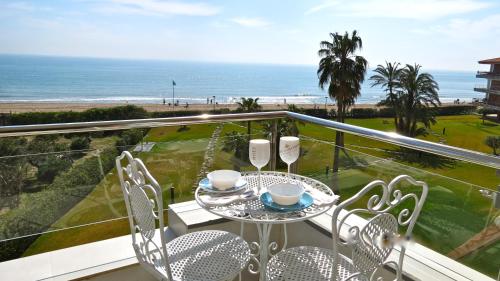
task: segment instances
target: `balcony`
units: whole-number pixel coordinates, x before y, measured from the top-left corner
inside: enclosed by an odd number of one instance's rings
[[[475,85],[474,90],[474,91],[479,92],[490,94],[500,95],[500,90],[494,90],[490,89],[485,85]]]
[[[399,174],[408,174],[429,184],[430,191],[414,233],[414,241],[407,249],[403,270],[407,280],[492,280],[498,275],[500,214],[493,201],[498,195],[496,188],[500,180],[495,173],[500,167],[500,158],[482,153],[449,146],[436,134],[436,142],[423,141],[385,132],[289,112],[263,112],[258,113],[214,115],[115,121],[0,127],[0,138],[22,145],[64,144],[77,137],[90,136],[90,148],[52,151],[34,154],[13,150],[0,158],[2,178],[9,181],[11,189],[2,189],[0,211],[0,246],[4,262],[0,263],[0,274],[3,280],[63,280],[74,279],[97,280],[153,280],[152,276],[138,265],[132,248],[125,208],[114,165],[117,150],[128,150],[143,160],[164,190],[168,229],[166,234],[168,239],[190,232],[205,229],[221,229],[239,234],[240,225],[206,212],[193,201],[192,190],[207,171],[217,169],[254,170],[238,153],[249,137],[273,137],[289,126],[297,126],[303,150],[297,164],[292,167],[293,172],[313,178],[326,184],[344,200],[374,179],[388,180]],[[288,228],[287,247],[310,245],[331,248],[331,211],[308,221],[291,224]],[[331,173],[336,129],[346,134],[346,145],[342,150],[339,173]],[[274,227],[270,237],[280,245],[284,245],[284,228]],[[246,241],[256,241],[257,231],[249,226],[243,234]],[[276,155],[269,169],[286,170]],[[349,223],[354,226],[367,223],[362,217],[354,217]],[[255,275],[245,272],[242,280],[258,280]],[[384,276],[393,276],[390,268],[385,268]],[[247,122],[251,122],[251,136],[247,134]],[[24,178],[23,184],[15,184],[19,178]],[[135,139],[136,144],[120,140]],[[17,177],[4,177],[15,172]]]
[[[476,75],[476,78],[483,78],[493,80],[499,80],[500,78],[500,73],[496,72],[482,71],[478,71]]]

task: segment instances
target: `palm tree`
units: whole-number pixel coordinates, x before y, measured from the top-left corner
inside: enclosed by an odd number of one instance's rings
[[[237,102],[239,112],[255,112],[261,110],[262,107],[258,103],[259,98],[254,98],[256,99],[250,98],[246,98],[242,97],[240,102]],[[250,139],[251,129],[251,121],[247,121],[247,131],[248,139]]]
[[[436,107],[441,104],[438,93],[439,87],[431,74],[427,73],[420,73],[421,66],[417,64],[412,65],[408,65],[401,71],[400,78],[400,84],[401,88],[399,94],[400,110],[397,123],[397,131],[407,136],[413,137],[426,134],[426,128],[435,123],[434,112],[429,107]],[[424,124],[424,127],[418,127],[419,122]]]
[[[399,109],[399,99],[398,92],[400,85],[400,81],[399,81],[402,70],[403,69],[399,67],[401,63],[390,63],[386,62],[386,66],[378,65],[374,71],[376,74],[371,76],[370,79],[372,82],[370,87],[379,86],[383,87],[386,94],[386,99],[382,101],[378,104],[391,107],[395,111],[394,122],[395,126],[398,127],[398,120],[396,111]]]
[[[356,99],[360,94],[361,84],[364,80],[367,65],[367,61],[361,56],[354,55],[356,52],[362,48],[362,40],[358,35],[356,30],[353,30],[351,37],[347,31],[343,36],[337,33],[330,33],[331,41],[321,41],[318,54],[321,58],[317,72],[319,80],[319,87],[322,89],[328,88],[328,93],[331,99],[335,101],[337,105],[337,122],[344,122],[344,117],[349,106],[353,105]],[[339,148],[344,146],[344,142],[343,133],[337,131],[335,145],[334,154],[333,173],[338,171]]]

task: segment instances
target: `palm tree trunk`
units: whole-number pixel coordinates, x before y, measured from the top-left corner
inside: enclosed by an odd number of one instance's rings
[[[334,149],[333,162],[332,183],[331,187],[335,194],[340,194],[339,179],[338,172],[340,163],[339,162],[340,149],[343,147],[344,141],[343,137],[343,133],[339,131],[336,131],[335,144]],[[337,122],[343,122],[344,120],[344,114],[343,105],[338,103],[338,107]]]
[[[392,108],[394,111],[394,122],[396,129],[398,126],[398,115],[396,113],[396,101],[394,95],[392,91],[392,86],[390,86],[389,90],[389,94]]]
[[[334,174],[338,172],[339,164],[339,159],[340,147],[343,146],[343,133],[339,131],[336,131],[336,135],[335,142],[333,160],[333,166],[332,164]],[[338,107],[337,122],[343,122],[343,117],[344,113],[343,110],[343,106],[341,102],[338,102]]]
[[[249,141],[251,138],[251,121],[247,121],[247,135]]]

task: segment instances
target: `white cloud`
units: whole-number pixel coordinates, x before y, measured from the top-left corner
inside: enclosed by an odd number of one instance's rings
[[[494,38],[500,34],[500,14],[497,14],[488,16],[475,20],[458,18],[450,20],[447,24],[435,26],[425,30],[429,33],[435,32],[439,32],[448,36],[453,37],[462,38],[465,40],[475,38]]]
[[[249,27],[265,27],[271,25],[271,23],[263,19],[259,18],[255,18],[237,17],[239,18],[235,18],[231,19],[231,21],[238,24],[242,26]]]
[[[109,0],[110,4],[96,8],[101,12],[110,13],[138,14],[145,15],[176,15],[199,16],[210,16],[218,14],[221,8],[204,3],[187,3],[176,1],[143,0]]]
[[[337,0],[327,0],[321,4],[313,7],[306,11],[306,15],[316,13],[325,10],[330,10],[338,14],[347,16],[368,17],[393,18],[422,19],[436,19],[448,16],[467,13],[484,9],[492,5],[483,1],[469,0],[375,0],[359,1]]]
[[[4,10],[8,10],[20,12],[31,12],[44,11],[44,12],[53,10],[52,9],[52,8],[44,6],[38,6],[30,3],[22,2],[18,2],[12,1],[14,2],[9,2],[2,5],[0,5],[0,9]]]

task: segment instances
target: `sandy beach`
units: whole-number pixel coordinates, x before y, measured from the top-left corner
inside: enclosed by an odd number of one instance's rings
[[[125,105],[133,103],[45,103],[41,102],[29,103],[31,102],[16,103],[0,102],[0,113],[12,113],[35,112],[73,111],[79,112],[94,108],[106,108]],[[220,104],[216,105],[204,104],[192,104],[187,107],[185,105],[173,106],[159,104],[133,104],[142,107],[149,112],[162,111],[207,111],[215,109],[222,109],[226,108],[232,110],[237,109],[237,104]],[[289,104],[261,104],[263,110],[286,110]],[[325,104],[296,104],[297,107],[307,109],[311,109],[315,107],[322,109],[325,109]],[[372,104],[357,104],[352,107],[355,108],[374,108],[378,106]],[[336,108],[335,104],[329,104],[326,106],[328,110]],[[443,107],[448,106],[457,106],[457,104],[447,103],[442,105]]]

